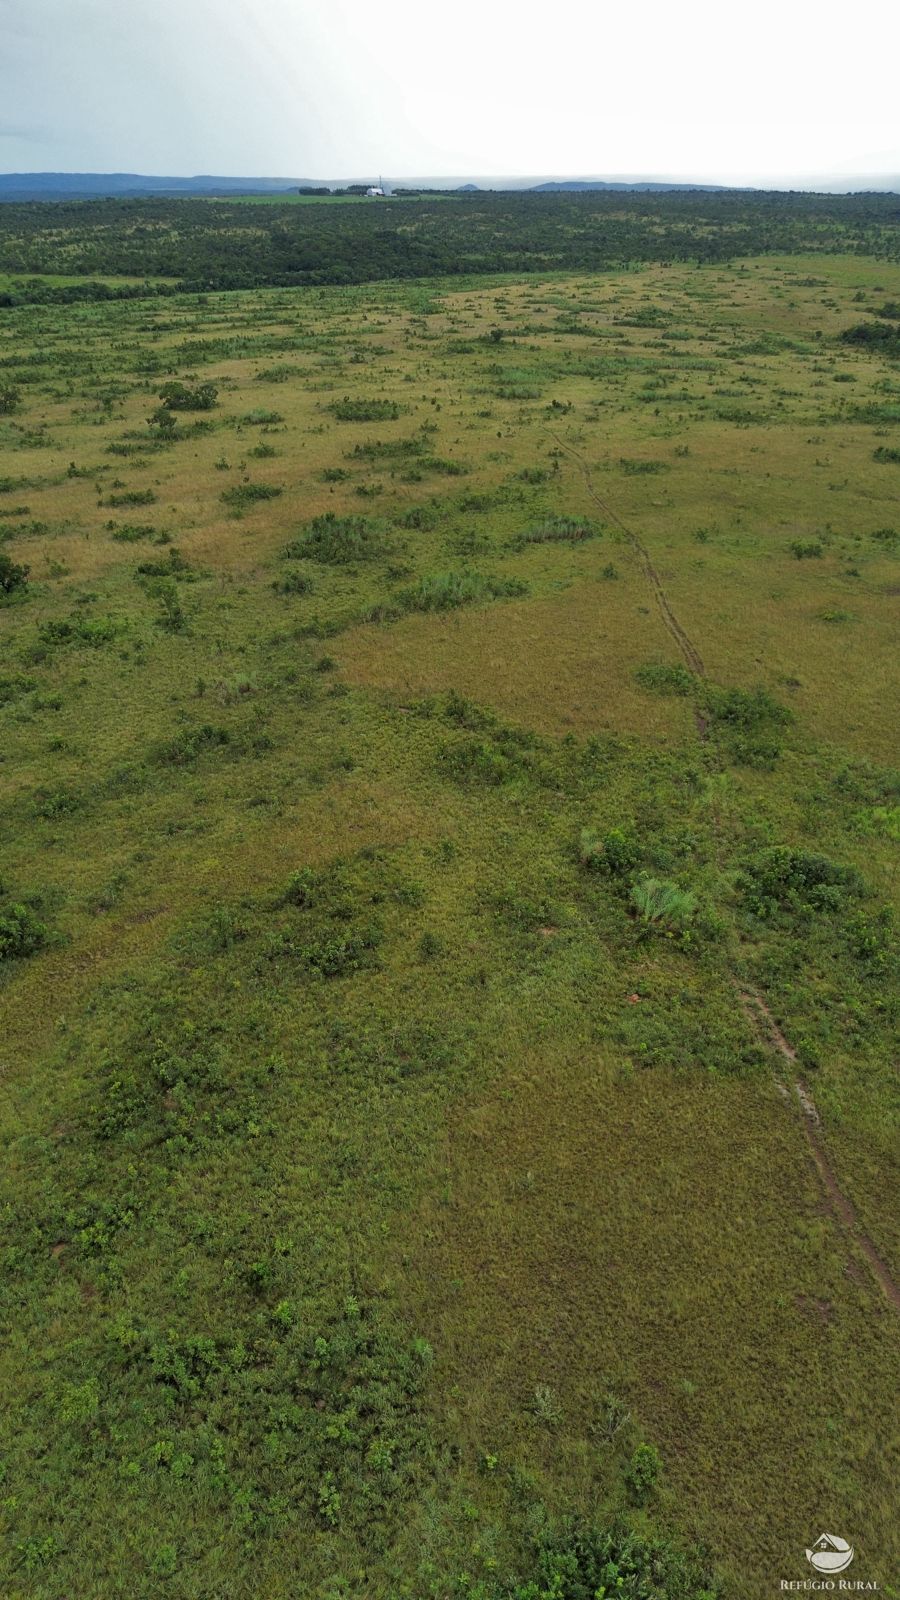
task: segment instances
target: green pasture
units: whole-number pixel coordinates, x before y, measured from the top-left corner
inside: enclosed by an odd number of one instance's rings
[[[812,1573],[803,1552],[827,1528],[855,1545],[852,1575],[897,1596],[897,1308],[886,1289],[900,1274],[897,1190],[897,600],[900,593],[900,368],[891,350],[841,338],[900,300],[898,266],[859,254],[816,254],[574,273],[196,295],[0,312],[0,1123],[4,1139],[2,1589],[13,1600],[246,1600],[696,1600],[767,1597]]]

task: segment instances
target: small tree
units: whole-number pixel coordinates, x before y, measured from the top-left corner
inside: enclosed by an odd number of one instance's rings
[[[16,563],[6,554],[0,551],[0,593],[7,595],[11,594],[15,591],[26,587],[30,568]]]
[[[173,381],[165,384],[159,392],[159,396],[165,408],[175,411],[211,410],[216,406],[218,390],[212,382],[202,383],[192,390],[180,382]]]
[[[639,1504],[644,1503],[657,1483],[661,1467],[659,1452],[653,1445],[642,1443],[635,1450],[625,1474],[625,1481],[632,1494]]]
[[[0,962],[28,956],[40,949],[47,942],[48,930],[29,907],[19,902],[0,907]]]
[[[156,429],[162,438],[171,438],[175,435],[177,428],[177,417],[174,411],[165,405],[158,407],[149,417],[148,422],[149,426]]]

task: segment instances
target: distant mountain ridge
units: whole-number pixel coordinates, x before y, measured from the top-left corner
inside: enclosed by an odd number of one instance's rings
[[[300,188],[346,188],[348,180],[277,177],[239,177],[224,175],[167,176],[126,173],[37,172],[0,174],[0,201],[41,201],[162,196],[189,196],[292,195]],[[388,186],[465,194],[500,192],[530,192],[539,194],[618,191],[635,193],[757,191],[824,193],[900,192],[900,175],[887,178],[868,176],[837,181],[833,179],[798,179],[791,183],[744,185],[717,184],[688,180],[676,181],[649,179],[545,179],[500,176],[475,179],[442,177],[391,180]],[[380,181],[370,177],[351,181],[367,184]]]
[[[290,193],[299,187],[312,185],[313,180],[303,179],[257,177],[247,178],[209,175],[185,176],[163,176],[122,173],[107,174],[47,172],[0,174],[0,199],[120,198],[154,194],[188,194],[209,195]]]
[[[722,191],[731,187],[726,185],[706,184],[688,182],[626,181],[580,180],[549,181],[535,185],[531,191],[532,193],[610,191],[649,192],[684,191],[703,192]]]

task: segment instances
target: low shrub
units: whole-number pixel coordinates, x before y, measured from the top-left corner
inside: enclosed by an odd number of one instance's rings
[[[157,496],[153,490],[131,490],[110,493],[105,503],[109,507],[119,507],[148,505],[156,502]]]
[[[518,596],[527,593],[527,585],[516,579],[505,580],[484,576],[475,572],[465,572],[428,575],[422,578],[416,587],[401,591],[397,597],[397,604],[406,612],[429,612],[453,609],[488,599]]]
[[[169,575],[161,578],[154,578],[149,585],[149,591],[159,605],[159,612],[155,620],[158,626],[171,633],[183,633],[187,631],[188,625],[187,616],[183,608],[175,579]]]
[[[669,464],[661,461],[624,458],[620,458],[619,465],[621,470],[627,475],[654,475],[671,470]]]
[[[275,579],[272,586],[277,593],[288,595],[302,595],[312,593],[314,585],[311,578],[295,569],[287,572],[281,577]]]
[[[240,517],[253,504],[280,496],[283,491],[281,486],[262,483],[252,483],[248,482],[232,486],[221,493],[220,498],[229,508],[234,516]]]
[[[600,871],[612,876],[620,877],[629,874],[637,865],[641,856],[640,846],[634,836],[625,830],[616,828],[600,836],[594,831],[586,828],[581,830],[578,847],[578,854],[581,865],[589,870]]]
[[[173,577],[184,577],[193,573],[189,562],[182,556],[177,546],[172,545],[165,558],[157,561],[149,560],[138,564],[136,571],[138,575],[146,577],[164,578]]]
[[[503,1595],[503,1600],[589,1600],[618,1596],[632,1600],[717,1600],[722,1588],[710,1571],[704,1554],[697,1550],[682,1551],[668,1540],[632,1531],[624,1521],[605,1529],[580,1521],[569,1521],[559,1529],[550,1528],[538,1536],[528,1580]]]
[[[602,536],[602,529],[598,524],[590,519],[556,515],[546,517],[516,538],[513,543],[519,547],[529,544],[554,543],[579,543]]]
[[[439,764],[442,771],[459,783],[498,787],[517,780],[541,778],[540,766],[533,752],[527,748],[511,742],[504,742],[496,737],[485,736],[481,738],[470,738],[444,747],[439,755]]]
[[[635,678],[639,685],[643,688],[660,695],[686,697],[694,691],[697,681],[693,673],[680,663],[645,663],[636,669]]]
[[[781,733],[793,720],[792,713],[773,698],[764,687],[758,686],[751,691],[707,685],[704,692],[704,707],[710,720],[711,731],[719,738],[727,754],[738,764],[764,769],[774,764],[781,752]]]
[[[661,1470],[661,1462],[658,1450],[652,1445],[643,1442],[636,1449],[625,1472],[625,1483],[635,1500],[641,1505],[646,1501],[656,1484]]]
[[[182,383],[173,381],[166,384],[157,392],[164,408],[173,411],[204,411],[213,409],[217,403],[218,389],[212,382],[201,383],[192,389]]]
[[[38,683],[35,678],[17,674],[13,676],[0,677],[0,708],[13,702],[37,688]]]
[[[849,900],[862,897],[867,891],[864,881],[856,869],[838,864],[819,854],[796,850],[787,846],[773,846],[761,851],[747,861],[738,881],[745,905],[761,919],[772,919],[781,914],[805,917],[842,911]]]
[[[120,636],[127,628],[127,622],[112,617],[96,618],[75,617],[66,620],[52,620],[42,625],[39,631],[39,639],[42,645],[50,647],[80,644],[98,648],[110,643]]]
[[[353,422],[362,422],[396,420],[401,414],[401,407],[393,401],[370,399],[355,399],[345,396],[342,400],[334,402],[329,408],[334,416],[340,421]]]
[[[426,531],[436,527],[440,519],[438,510],[435,506],[428,504],[422,504],[413,507],[398,518],[398,525],[405,529]]]
[[[23,591],[26,587],[30,570],[28,566],[16,563],[4,552],[0,551],[0,595],[10,595],[17,591]]]
[[[310,559],[326,565],[342,565],[371,560],[384,556],[390,551],[389,532],[386,523],[362,516],[339,516],[330,512],[314,518],[301,535],[284,547],[282,555],[289,559]]]
[[[29,906],[23,903],[0,903],[0,962],[27,957],[35,953],[47,943],[48,929]]]
[[[152,759],[157,765],[180,767],[190,765],[200,757],[230,745],[231,737],[227,729],[209,724],[204,724],[195,728],[184,730],[171,739],[158,744],[152,753]]]

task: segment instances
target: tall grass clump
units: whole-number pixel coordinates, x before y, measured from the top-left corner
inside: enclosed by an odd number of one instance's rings
[[[389,526],[382,521],[361,516],[341,516],[328,512],[313,519],[304,532],[283,548],[282,555],[288,559],[310,559],[326,565],[342,565],[376,559],[390,552]]]

